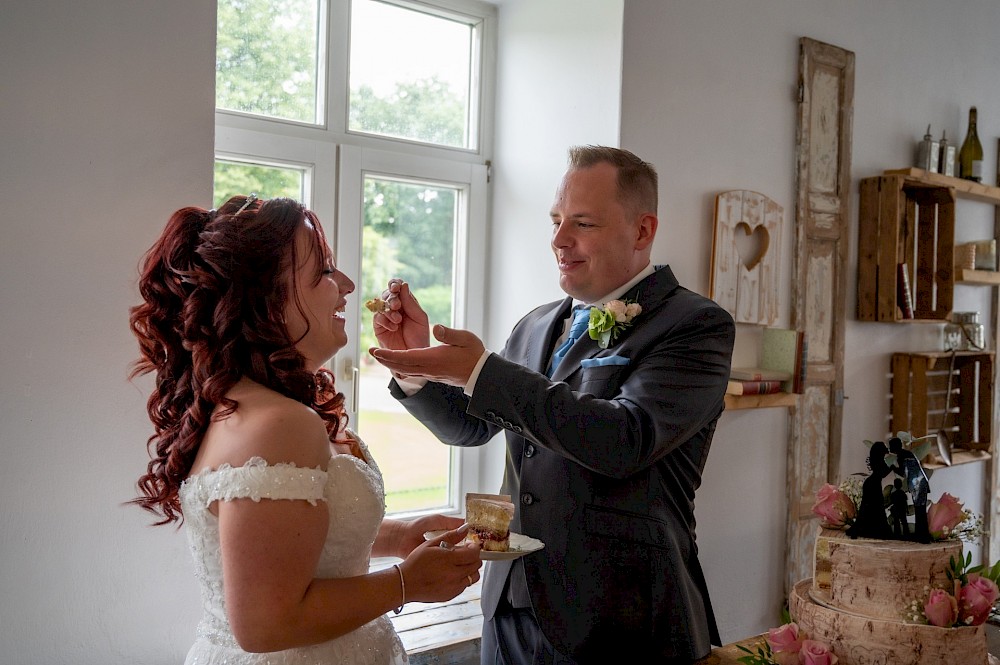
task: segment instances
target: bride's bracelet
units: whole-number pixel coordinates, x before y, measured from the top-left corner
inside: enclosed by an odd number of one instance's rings
[[[405,583],[402,571],[399,564],[393,564],[393,566],[396,570],[398,574],[400,582],[401,590],[401,601],[398,607],[393,609],[394,614],[400,614],[406,601],[405,590]]]

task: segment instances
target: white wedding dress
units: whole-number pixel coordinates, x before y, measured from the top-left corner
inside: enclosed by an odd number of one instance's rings
[[[265,654],[247,653],[241,649],[232,635],[225,608],[218,520],[208,509],[214,501],[247,498],[254,500],[305,500],[315,505],[319,501],[325,501],[329,509],[329,530],[315,573],[316,578],[338,578],[361,575],[368,572],[372,546],[385,512],[383,480],[365,444],[359,440],[366,461],[347,454],[333,455],[326,470],[301,468],[285,463],[270,465],[260,457],[253,458],[240,468],[226,465],[191,476],[182,484],[179,494],[197,576],[200,582],[204,614],[197,631],[197,639],[187,655],[186,665],[397,665],[407,662],[403,647],[388,617],[383,615],[348,634],[318,645]]]

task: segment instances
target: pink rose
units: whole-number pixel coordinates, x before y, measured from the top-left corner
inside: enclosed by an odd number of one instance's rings
[[[802,645],[802,641],[799,637],[799,628],[795,622],[785,624],[777,628],[769,629],[766,638],[767,642],[779,663],[779,665],[784,665],[777,658],[777,654],[787,654],[797,656],[788,662],[796,663],[798,653]]]
[[[995,583],[989,579],[972,573],[968,578],[968,583],[962,587],[958,594],[958,604],[959,608],[958,617],[959,623],[966,625],[979,625],[985,622],[1000,593]]]
[[[804,640],[799,656],[799,662],[803,665],[835,665],[838,661],[838,657],[831,651],[829,646],[822,642],[814,640]]]
[[[941,589],[935,589],[931,591],[927,601],[924,606],[924,613],[928,621],[932,625],[942,627],[949,627],[953,626],[958,616],[958,605],[956,600],[952,595]]]
[[[947,538],[957,525],[966,519],[966,514],[961,503],[952,495],[944,493],[938,502],[933,503],[927,511],[928,525],[931,536],[936,540]]]
[[[821,518],[822,526],[828,528],[842,528],[857,515],[853,501],[844,493],[832,484],[824,484],[817,493],[815,502],[812,508],[812,512]]]

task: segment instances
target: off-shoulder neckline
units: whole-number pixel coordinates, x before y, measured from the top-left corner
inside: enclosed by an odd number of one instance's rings
[[[366,459],[361,459],[350,453],[332,453],[326,461],[326,469],[318,465],[314,467],[299,467],[295,462],[270,462],[258,455],[251,456],[242,465],[234,466],[227,461],[216,467],[206,467],[195,473],[189,474],[182,484],[196,478],[232,470],[256,467],[287,468],[314,471],[322,473],[327,473],[331,462],[336,458],[347,457],[352,459],[363,465],[370,466],[370,454],[362,439],[351,428],[347,428],[343,431],[351,438],[357,441]]]

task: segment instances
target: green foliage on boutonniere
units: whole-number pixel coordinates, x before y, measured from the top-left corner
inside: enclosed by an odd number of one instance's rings
[[[623,331],[632,325],[632,320],[643,311],[638,303],[619,300],[612,300],[605,303],[603,308],[595,306],[591,307],[588,328],[590,338],[596,340],[601,349],[607,349],[619,336]]]

